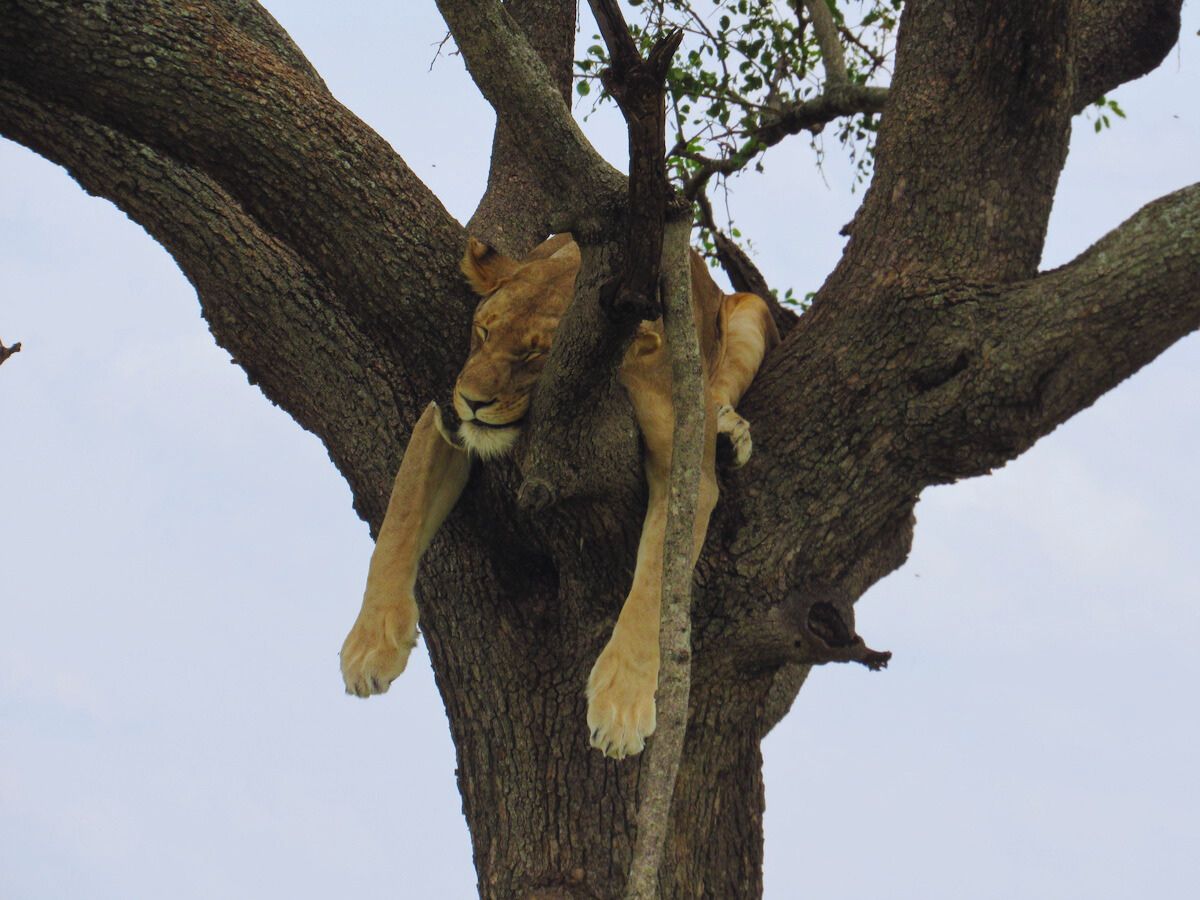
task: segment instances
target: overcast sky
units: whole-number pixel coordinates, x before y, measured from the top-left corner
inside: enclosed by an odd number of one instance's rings
[[[475,882],[446,721],[423,646],[387,696],[364,703],[343,696],[336,653],[358,608],[371,542],[321,444],[261,396],[209,337],[192,290],[168,255],[108,202],[87,196],[58,167],[0,140],[0,339],[25,345],[0,371],[0,898],[470,898]],[[870,644],[896,653],[884,674],[831,665],[814,673],[789,716],[766,741],[766,897],[799,898],[798,877],[819,898],[1129,898],[1190,896],[1200,878],[1200,732],[1195,695],[1200,686],[1200,338],[1190,337],[999,473],[923,494],[911,560],[859,602],[858,626]],[[483,190],[492,117],[453,56],[428,67],[444,29],[429,3],[267,3],[345,104],[382,133],[463,222]],[[1200,14],[1187,8],[1183,42],[1156,73],[1115,93],[1130,116],[1100,136],[1080,121],[1051,222],[1045,265],[1061,265],[1151,199],[1196,181],[1200,160]],[[735,208],[771,282],[812,291],[833,266],[857,196],[832,144],[822,176],[802,139],[769,155],[766,176],[736,185]],[[625,140],[609,115],[587,124],[608,156],[620,162]]]

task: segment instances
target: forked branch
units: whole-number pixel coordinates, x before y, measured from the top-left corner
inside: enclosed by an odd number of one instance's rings
[[[908,407],[909,426],[926,436],[918,451],[927,484],[973,475],[1007,462],[1164,351],[1177,340],[1200,327],[1200,183],[1153,201],[1067,265],[998,292],[978,291],[951,300],[928,336],[929,346],[940,348],[942,373]]]
[[[501,118],[531,125],[520,146],[533,172],[537,173],[545,190],[562,198],[562,205],[549,229],[557,231],[581,231],[581,220],[600,215],[624,194],[621,174],[601,157],[579,128],[545,64],[499,0],[438,0],[438,8],[450,29],[473,81]]]

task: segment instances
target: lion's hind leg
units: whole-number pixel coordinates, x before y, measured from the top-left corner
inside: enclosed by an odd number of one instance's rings
[[[724,297],[721,314],[723,327],[722,352],[709,380],[709,396],[717,414],[717,460],[721,465],[732,468],[740,467],[748,461],[752,452],[750,426],[737,412],[735,407],[755,376],[767,351],[778,343],[779,336],[765,301],[753,294],[739,293]]]
[[[656,725],[655,695],[658,684],[660,657],[659,639],[665,531],[666,527],[674,417],[671,406],[669,369],[665,351],[661,350],[641,366],[629,366],[621,373],[635,410],[645,446],[645,468],[649,491],[648,505],[640,540],[632,585],[609,640],[596,661],[587,683],[590,743],[608,756],[619,759],[640,752]],[[703,456],[694,527],[691,565],[695,565],[717,497],[713,452],[716,424],[711,405],[707,408]]]

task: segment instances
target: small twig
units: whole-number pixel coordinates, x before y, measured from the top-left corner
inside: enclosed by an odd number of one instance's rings
[[[684,197],[693,201],[714,175],[729,175],[739,171],[761,152],[779,143],[785,138],[803,131],[819,134],[827,123],[843,116],[882,112],[888,96],[888,88],[845,84],[827,85],[823,93],[812,99],[785,104],[764,114],[758,127],[747,130],[748,138],[736,151],[718,159],[685,152],[679,154],[700,164],[683,188]]]
[[[871,73],[880,68],[885,68],[887,61],[886,57],[869,46],[847,26],[843,24],[839,28],[839,32],[848,42],[853,44],[864,54],[871,60],[872,66]]]
[[[5,346],[1,340],[0,342],[0,364],[2,364],[11,356],[21,351],[23,345],[19,342],[14,343],[11,347]]]
[[[452,40],[452,34],[448,31],[442,39],[437,43],[434,57],[431,59],[428,71],[432,71],[447,44]],[[456,53],[451,55],[458,55]]]

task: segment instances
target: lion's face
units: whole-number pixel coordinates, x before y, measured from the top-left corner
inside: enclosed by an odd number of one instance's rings
[[[454,387],[453,406],[461,422],[456,436],[466,448],[485,459],[507,453],[516,440],[529,406],[531,395],[545,362],[558,321],[570,302],[579,262],[578,248],[567,236],[556,236],[543,244],[521,263],[507,258],[472,238],[461,266],[476,291],[484,297],[475,311],[469,355]]]

